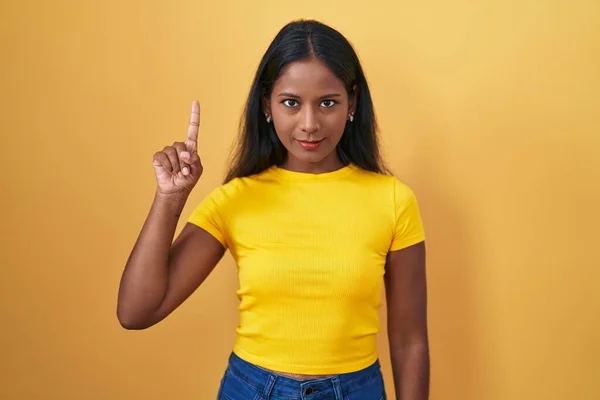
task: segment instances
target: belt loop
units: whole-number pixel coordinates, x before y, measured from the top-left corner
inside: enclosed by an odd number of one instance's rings
[[[273,389],[277,379],[277,375],[273,374],[269,374],[269,378],[264,388],[263,393],[263,399],[265,400],[269,400]]]
[[[343,400],[343,395],[340,380],[338,376],[334,376],[331,380],[332,381],[335,394],[335,400]]]

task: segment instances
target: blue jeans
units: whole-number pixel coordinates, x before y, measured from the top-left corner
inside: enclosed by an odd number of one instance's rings
[[[328,378],[299,380],[272,373],[240,358],[231,352],[228,366],[222,379],[217,400],[386,400],[384,384],[379,361],[360,371],[336,375]]]

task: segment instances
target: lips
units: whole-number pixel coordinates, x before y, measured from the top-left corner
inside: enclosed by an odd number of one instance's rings
[[[320,139],[322,140],[313,140],[307,141],[301,140],[297,140],[298,142],[304,149],[309,150],[313,150],[319,147],[321,143],[324,139]]]

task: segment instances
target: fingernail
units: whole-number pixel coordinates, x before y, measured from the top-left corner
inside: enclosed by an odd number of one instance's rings
[[[190,153],[186,151],[185,151],[180,154],[181,158],[188,159],[189,159],[190,155]]]
[[[189,174],[189,170],[188,167],[185,167],[182,169],[183,175],[187,175]]]

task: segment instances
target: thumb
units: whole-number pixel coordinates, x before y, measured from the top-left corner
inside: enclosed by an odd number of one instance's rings
[[[201,169],[201,163],[199,158],[197,152],[193,151],[192,152],[188,151],[183,151],[180,155],[181,159],[187,164],[191,166],[192,172],[196,172],[200,167]]]

